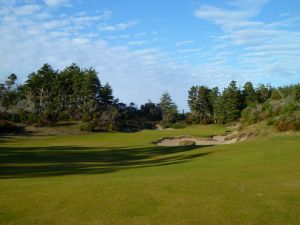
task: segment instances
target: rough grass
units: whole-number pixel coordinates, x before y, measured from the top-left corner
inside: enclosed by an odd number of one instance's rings
[[[36,224],[51,225],[60,224],[69,225],[80,224],[84,225],[97,224],[234,224],[300,224],[300,219],[300,148],[300,135],[285,135],[252,139],[238,144],[206,147],[192,146],[166,147],[156,147],[150,143],[165,136],[188,135],[208,136],[224,132],[224,128],[212,126],[199,126],[180,130],[146,131],[135,133],[106,133],[45,138],[20,138],[0,139],[0,224]]]

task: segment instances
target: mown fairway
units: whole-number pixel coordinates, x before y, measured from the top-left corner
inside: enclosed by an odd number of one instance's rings
[[[41,138],[15,138],[0,139],[0,224],[74,225],[118,224],[244,224],[300,224],[300,135],[293,135],[259,138],[231,145],[194,147],[156,147],[151,142],[165,136],[182,135],[194,135],[205,136],[225,132],[224,127],[208,126],[202,126],[185,129],[164,131],[146,131],[135,133],[102,133],[85,135]]]

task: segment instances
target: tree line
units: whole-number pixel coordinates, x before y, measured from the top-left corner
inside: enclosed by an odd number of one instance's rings
[[[241,113],[245,108],[262,103],[269,99],[271,95],[274,90],[270,85],[266,85],[260,84],[256,90],[251,82],[246,82],[242,89],[238,88],[235,81],[231,81],[228,87],[226,87],[221,93],[218,87],[211,88],[211,89],[206,86],[192,86],[188,93],[188,104],[191,112],[188,119],[193,123],[204,123],[202,124],[211,123],[225,123],[237,121],[241,117]]]
[[[161,120],[162,113],[158,105],[149,101],[137,109],[134,103],[127,105],[121,102],[113,96],[113,88],[107,83],[102,86],[98,74],[93,68],[83,69],[74,63],[61,71],[55,70],[47,63],[35,72],[29,74],[27,80],[23,85],[16,85],[17,76],[14,74],[9,75],[4,83],[0,85],[0,114],[1,118],[15,122],[27,123],[42,126],[54,124],[59,121],[74,120],[80,120],[84,122],[82,129],[92,130],[96,129],[103,130],[119,130],[132,129],[153,128],[157,122]]]
[[[229,85],[221,92],[218,87],[210,88],[204,85],[193,86],[189,89],[187,102],[190,109],[189,113],[179,113],[176,105],[168,92],[164,93],[161,98],[159,103],[148,102],[138,107],[133,103],[126,105],[114,97],[112,88],[108,83],[102,84],[97,73],[93,68],[83,69],[74,63],[61,71],[53,69],[49,64],[44,64],[40,69],[30,74],[24,84],[16,85],[17,76],[13,74],[9,75],[4,83],[0,84],[0,119],[12,121],[18,123],[34,124],[38,126],[48,126],[60,121],[66,121],[71,120],[82,121],[81,129],[91,131],[95,130],[118,131],[136,131],[142,129],[153,129],[159,124],[164,127],[182,128],[189,124],[204,124],[217,123],[221,124],[238,121],[258,122],[261,118],[271,117],[276,114],[270,109],[284,107],[283,112],[293,112],[299,110],[300,90],[299,84],[286,87],[276,88],[262,84],[255,88],[251,82],[246,82],[242,88],[238,87],[235,81],[231,81]]]

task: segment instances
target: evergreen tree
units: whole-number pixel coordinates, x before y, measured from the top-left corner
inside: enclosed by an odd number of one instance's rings
[[[162,122],[163,126],[169,126],[170,124],[175,122],[177,113],[177,108],[176,104],[172,101],[170,94],[167,92],[165,92],[162,96],[159,105],[161,109],[162,113]]]
[[[12,110],[12,109],[16,103],[17,98],[16,100],[17,95],[15,85],[16,79],[17,81],[17,76],[14,74],[12,74],[8,76],[4,84],[0,84],[0,112],[3,111],[8,110]]]
[[[192,86],[188,92],[188,104],[190,109],[192,113],[197,113],[198,110],[197,109],[198,93],[198,86]]]
[[[260,103],[262,103],[266,101],[271,97],[272,91],[272,87],[268,85],[267,86],[263,84],[260,84],[258,88],[257,87],[258,101]]]
[[[240,116],[242,108],[243,103],[242,98],[241,91],[237,88],[236,83],[236,81],[232,81],[228,87],[224,90],[221,103],[225,104],[224,105],[225,115],[225,122],[232,122],[237,120]]]
[[[198,90],[197,109],[199,112],[199,114],[200,122],[206,124],[204,123],[208,123],[212,118],[213,111],[212,106],[211,102],[210,104],[209,96],[210,90],[205,86],[200,86]]]
[[[253,89],[253,84],[250,82],[246,82],[245,84],[242,92],[244,100],[244,106],[246,107],[255,105],[257,102],[257,94],[254,88]]]
[[[82,85],[83,91],[82,89],[83,103],[83,111],[86,112],[91,112],[95,110],[100,103],[101,99],[101,86],[99,78],[97,73],[94,69],[90,68],[90,69],[84,71],[83,83]]]
[[[110,83],[106,83],[101,89],[100,93],[101,99],[101,103],[104,105],[109,105],[113,104],[114,100],[113,93],[113,91],[110,85],[108,84]]]
[[[209,93],[209,100],[211,107],[212,105],[213,122],[216,123],[217,123],[217,110],[218,106],[220,103],[220,95],[218,87],[215,87],[211,89]]]

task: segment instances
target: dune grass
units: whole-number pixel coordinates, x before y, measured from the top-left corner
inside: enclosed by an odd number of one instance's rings
[[[32,138],[9,138],[0,140],[0,224],[44,224],[73,224],[86,225],[93,224],[300,224],[300,135],[287,135],[259,138],[231,145],[213,146],[201,146],[156,147],[152,142],[166,136],[185,135],[207,136],[224,132],[226,128],[219,126],[197,126],[179,130],[145,131],[134,133],[102,133],[72,136]]]

